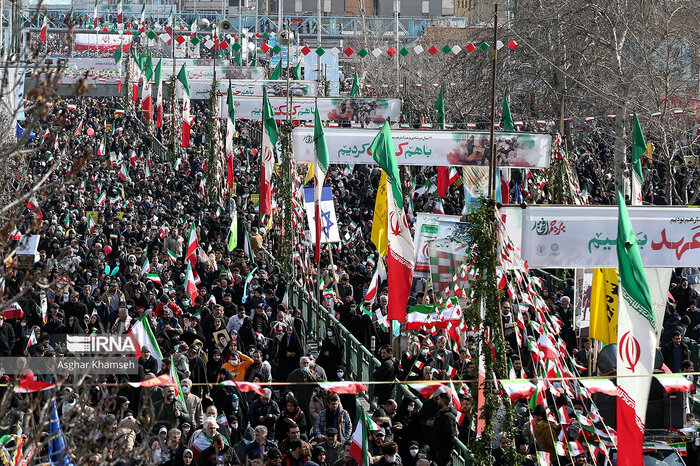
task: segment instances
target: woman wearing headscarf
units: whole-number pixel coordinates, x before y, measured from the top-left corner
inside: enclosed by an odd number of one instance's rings
[[[299,359],[302,355],[302,348],[301,343],[293,326],[288,326],[280,342],[278,354],[278,363],[276,380],[287,380],[290,373],[295,369],[299,367]]]
[[[256,338],[255,334],[250,317],[246,315],[238,332],[238,338],[240,342],[242,348],[246,348],[251,345],[256,346]]]
[[[336,376],[337,368],[342,364],[344,352],[344,347],[336,333],[335,328],[330,325],[327,329],[327,334],[322,343],[317,361],[317,364],[322,367],[329,378],[329,380],[338,380],[338,377]]]
[[[67,329],[68,327],[67,333],[73,335],[79,335],[84,333],[84,330],[79,319],[73,315],[68,318],[68,322]]]
[[[277,440],[286,438],[287,431],[290,424],[295,423],[299,426],[300,432],[304,433],[308,432],[305,414],[298,405],[298,402],[291,392],[289,392],[286,397],[281,414],[277,421],[275,431]]]
[[[211,383],[215,383],[220,370],[223,364],[223,360],[221,356],[221,351],[217,348],[213,349],[210,357],[207,363],[206,370],[207,380]]]

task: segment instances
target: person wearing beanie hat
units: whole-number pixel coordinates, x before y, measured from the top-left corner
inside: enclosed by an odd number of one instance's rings
[[[241,464],[245,464],[246,456],[246,451],[249,445],[251,445],[255,439],[255,432],[252,427],[248,426],[244,432],[242,440],[234,445],[234,450]]]

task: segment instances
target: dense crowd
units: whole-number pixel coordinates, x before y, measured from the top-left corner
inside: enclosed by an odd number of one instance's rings
[[[352,435],[365,410],[372,421],[368,444],[373,465],[448,466],[457,440],[471,446],[476,439],[473,331],[456,336],[448,330],[403,331],[394,339],[380,317],[387,314],[388,297],[385,283],[368,314],[361,309],[376,267],[377,253],[369,238],[380,171],[377,166],[332,167],[329,174],[343,244],[334,251],[334,265],[326,253],[319,265],[325,284],[338,290],[327,302],[340,323],[381,361],[371,377],[378,406],[371,411],[353,395],[333,395],[318,382],[353,380],[341,328],[329,327],[325,336],[291,303],[292,283],[268,253],[280,245],[282,231],[274,216],[271,226],[258,215],[252,199],[259,190],[258,123],[239,121],[235,170],[236,194],[226,201],[209,201],[200,189],[207,174],[206,107],[195,101],[192,144],[175,160],[160,159],[151,151],[152,137],[168,142],[169,130],[149,134],[133,110],[117,116],[121,100],[80,98],[74,111],[59,103],[42,122],[29,146],[34,150],[22,182],[39,180],[51,165],[72,152],[83,153],[84,165],[77,174],[64,165],[50,176],[51,182],[71,184],[40,196],[39,259],[28,269],[8,268],[4,284],[4,298],[15,297],[23,312],[0,317],[0,357],[70,357],[65,345],[66,334],[126,334],[145,317],[153,331],[162,355],[143,350],[137,375],[96,378],[86,403],[72,377],[61,378],[58,409],[63,424],[73,424],[103,404],[110,407],[99,412],[101,429],[86,456],[74,459],[81,464],[104,464],[138,453],[140,461],[161,464],[208,464],[356,466],[356,457],[350,453]],[[563,408],[573,417],[595,413],[591,400],[575,396],[556,382],[532,409],[524,399],[516,401],[516,430],[500,431],[501,419],[495,420],[493,454],[497,465],[534,465],[536,451],[550,452],[554,464],[587,464],[587,454],[561,454],[554,446],[563,427],[567,440],[592,441],[581,421],[562,424],[550,414]],[[500,306],[513,377],[540,377],[538,352],[518,341],[538,341],[545,323],[556,323],[575,372],[589,374],[591,344],[575,334],[572,281],[555,288],[537,291],[549,312],[544,321],[535,308],[521,309],[522,300],[505,298]],[[698,276],[691,269],[675,275],[661,345],[666,364],[673,372],[693,372],[686,340],[700,337],[700,311],[696,307],[697,294],[687,282]],[[415,191],[436,176],[434,167],[422,167],[409,170],[405,186],[411,222],[417,212],[433,212],[436,201],[433,190]],[[391,382],[454,379],[458,388],[436,392],[431,397],[407,397]],[[590,166],[590,148],[585,148],[577,168],[597,203],[610,188]],[[194,269],[199,281],[195,299],[186,292],[189,228],[194,227],[199,244]],[[141,383],[175,371],[180,378],[183,398],[172,385],[136,388],[123,382]],[[444,213],[460,215],[465,203],[460,187],[451,186],[443,202]],[[423,283],[409,300],[409,305],[435,304],[437,295]],[[229,252],[227,245],[232,211],[238,211],[238,246]],[[249,391],[230,381],[261,385],[262,392]],[[505,453],[513,443],[522,456],[516,461]],[[27,225],[37,220],[37,211],[26,210]],[[21,410],[25,396],[17,395],[13,408]],[[121,166],[128,167],[129,179],[120,179]],[[97,155],[101,142],[106,141],[106,155]],[[54,381],[53,376],[37,375],[38,380]],[[315,277],[314,266],[309,264],[306,273]]]

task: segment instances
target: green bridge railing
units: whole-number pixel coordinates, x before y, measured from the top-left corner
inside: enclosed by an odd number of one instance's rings
[[[364,346],[323,306],[317,306],[315,299],[308,299],[297,283],[290,283],[290,305],[294,306],[301,310],[303,318],[307,324],[307,328],[320,340],[329,326],[335,327],[336,333],[345,344],[346,372],[353,380],[362,381],[372,380],[372,373],[382,363]],[[452,462],[453,466],[473,466],[472,454],[463,443],[456,439]],[[397,404],[407,397],[415,401],[417,406],[421,407],[422,403],[418,396],[411,392],[405,384],[398,384],[397,397]],[[377,406],[374,394],[374,384],[368,384],[369,391],[364,395],[373,410]]]

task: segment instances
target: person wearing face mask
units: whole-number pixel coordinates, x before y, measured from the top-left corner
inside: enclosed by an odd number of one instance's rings
[[[244,381],[246,371],[254,362],[252,358],[245,354],[239,351],[236,351],[231,354],[230,360],[226,363],[222,365],[222,369],[228,370],[236,381]]]
[[[410,442],[408,446],[407,455],[402,457],[403,466],[415,466],[418,460],[419,447],[419,443],[415,440]]]
[[[190,421],[196,425],[202,423],[204,416],[201,399],[196,395],[191,392],[192,386],[192,381],[189,379],[185,379],[181,381],[181,387],[185,400],[185,404],[190,417]]]
[[[246,452],[248,447],[252,444],[255,439],[255,432],[252,427],[248,427],[244,432],[242,440],[235,444],[233,448],[235,452],[241,463],[241,464],[245,464],[246,458]]]
[[[381,454],[376,460],[376,456],[372,466],[402,466],[402,460],[398,452],[398,446],[394,441],[390,441],[385,443],[381,446]]]
[[[417,412],[415,401],[408,398],[404,397],[398,407],[392,419],[393,440],[399,445],[399,452],[401,456],[407,458],[410,439],[420,438],[420,426],[419,415]]]
[[[335,330],[331,325],[327,329],[327,334],[322,343],[317,361],[317,364],[323,368],[326,374],[328,374],[330,380],[339,380],[334,375],[338,366],[341,365],[344,360],[344,346],[338,337]]]

